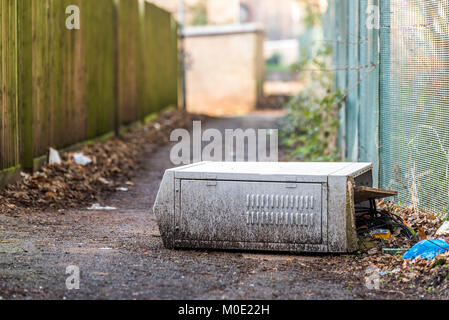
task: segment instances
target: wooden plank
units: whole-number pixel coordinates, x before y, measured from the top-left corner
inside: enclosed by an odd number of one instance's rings
[[[88,139],[113,131],[117,105],[116,96],[114,92],[115,85],[114,50],[115,44],[114,31],[114,1],[110,0],[82,0],[81,21],[81,29],[83,40],[83,55],[86,63],[87,79],[87,121]]]
[[[139,89],[141,113],[142,118],[159,111],[169,106],[178,106],[178,73],[177,38],[177,28],[171,15],[165,11],[150,3],[145,3],[143,18],[143,44],[141,48],[142,66],[139,70],[143,71],[139,78],[139,85],[142,87]]]
[[[18,1],[18,52],[20,53],[18,56],[18,107],[21,117],[21,138],[20,142],[21,158],[22,167],[27,171],[31,171],[33,167],[33,159],[34,155],[33,150],[33,109],[32,105],[33,91],[33,87],[32,68],[32,7],[31,0]]]
[[[121,124],[129,124],[139,119],[138,90],[139,47],[141,43],[139,40],[141,36],[141,25],[139,19],[139,1],[133,1],[121,0],[118,5],[118,90],[119,118]]]
[[[17,76],[17,0],[0,0],[0,170],[17,166],[19,162],[19,130],[17,97],[17,85],[18,81]]]
[[[395,191],[379,189],[362,186],[363,187],[358,187],[354,188],[354,200],[356,204],[375,199],[381,199],[395,196],[399,193]]]
[[[64,125],[63,129],[60,125],[58,131],[62,139],[56,142],[59,147],[66,147],[87,139],[87,101],[86,94],[87,90],[85,64],[82,54],[83,45],[82,30],[69,30],[65,28],[61,28],[63,31],[60,36],[62,37],[61,59],[62,63],[61,70],[61,85],[60,107],[62,111],[59,123]],[[64,9],[70,5],[76,5],[83,11],[81,0],[62,0]],[[58,11],[62,14],[59,18],[60,23],[65,23],[66,16],[65,9]]]

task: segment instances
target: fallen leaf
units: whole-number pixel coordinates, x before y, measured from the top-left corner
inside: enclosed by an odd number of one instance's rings
[[[418,233],[420,240],[426,240],[427,238],[427,236],[425,232],[422,228],[419,228],[418,231]]]

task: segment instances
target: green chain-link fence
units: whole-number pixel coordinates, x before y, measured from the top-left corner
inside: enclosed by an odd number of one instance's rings
[[[369,161],[375,164],[375,182],[381,187],[399,190],[398,202],[432,212],[446,212],[449,204],[449,0],[329,0],[329,7],[324,20],[327,40],[334,48],[334,67],[336,71],[336,87],[347,95],[341,111],[340,146],[345,159],[353,161]]]

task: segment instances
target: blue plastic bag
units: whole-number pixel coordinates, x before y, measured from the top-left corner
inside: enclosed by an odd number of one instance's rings
[[[419,256],[423,259],[433,259],[438,255],[444,253],[449,250],[449,244],[442,240],[438,239],[430,239],[428,240],[424,240],[418,243],[403,255],[403,259],[414,259]]]

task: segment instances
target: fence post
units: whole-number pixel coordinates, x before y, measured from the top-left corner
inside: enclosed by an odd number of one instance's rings
[[[348,71],[348,82],[347,86],[348,94],[346,100],[347,112],[346,116],[347,126],[347,158],[352,161],[359,161],[359,113],[359,89],[360,73],[358,68],[359,64],[359,44],[360,40],[359,33],[359,1],[352,1],[350,0],[348,10],[348,35],[347,33],[348,59],[347,65]]]
[[[361,68],[360,77],[360,120],[359,124],[360,142],[360,161],[373,162],[373,171],[374,185],[378,186],[378,178],[379,172],[378,168],[379,162],[379,105],[379,55],[378,51],[379,39],[379,33],[376,25],[368,26],[368,22],[373,23],[376,16],[368,16],[372,14],[375,15],[377,12],[366,11],[370,5],[375,11],[379,4],[378,0],[360,0],[360,64]]]
[[[17,20],[18,16],[17,7],[17,0],[0,0],[0,98],[0,188],[5,184],[16,179],[19,168],[19,122],[17,94],[18,94],[17,63],[18,56],[17,45]]]
[[[348,63],[347,48],[346,41],[347,43],[348,25],[348,16],[347,12],[348,0],[341,0],[339,4],[335,4],[335,18],[336,40],[335,68],[340,69],[336,73],[336,87],[344,94],[347,89],[347,77],[348,71],[343,69]],[[347,156],[347,131],[346,124],[347,102],[343,100],[339,115],[340,122],[339,131],[339,142],[341,153],[341,160],[346,160]],[[340,0],[330,0],[335,2]]]
[[[379,95],[379,119],[380,117],[379,126],[379,181],[380,187],[386,187],[388,183],[388,172],[386,167],[390,162],[388,158],[390,153],[389,150],[390,145],[389,134],[382,134],[388,132],[392,132],[389,128],[391,119],[389,112],[391,110],[390,93],[390,28],[391,24],[390,15],[390,0],[380,0],[380,53],[379,60],[380,58]]]

